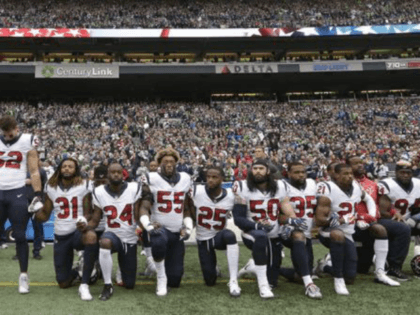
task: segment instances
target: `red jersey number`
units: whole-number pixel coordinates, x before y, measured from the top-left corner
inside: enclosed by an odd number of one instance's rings
[[[264,220],[268,216],[271,221],[276,221],[278,218],[278,212],[280,209],[280,201],[277,199],[270,199],[267,203],[267,207],[264,207],[264,200],[250,200],[250,212],[255,215],[251,216],[255,222],[259,222],[260,220]]]
[[[169,213],[173,210],[177,213],[179,214],[183,212],[183,204],[185,193],[183,192],[175,192],[177,193],[166,191],[158,191],[157,194],[157,202],[159,205],[157,209],[161,212],[165,213]]]
[[[207,229],[221,230],[225,227],[226,223],[226,220],[227,210],[221,209],[214,209],[207,207],[200,207],[199,209],[200,213],[197,218],[197,224]],[[213,221],[220,222],[220,224],[214,224],[212,227],[209,223],[205,223],[204,220],[212,220],[213,218]]]
[[[60,219],[66,219],[70,216],[70,212],[72,213],[72,219],[77,219],[78,215],[78,202],[77,197],[73,197],[71,200],[71,205],[72,211],[70,211],[70,207],[70,203],[68,199],[64,197],[60,197],[55,200],[55,204],[56,203],[60,205],[60,209],[61,211],[57,214],[57,218]]]
[[[305,199],[303,197],[295,196],[296,197],[291,197],[290,200],[295,206],[295,213],[298,218],[302,217],[306,214],[309,218],[313,218],[313,213],[316,206],[316,203],[312,202],[316,199],[315,196],[306,196]],[[307,212],[305,211],[309,209],[313,210],[306,213]]]
[[[1,157],[5,155],[5,152],[0,152],[0,167],[12,168],[13,169],[20,169],[23,158],[22,153],[18,151],[12,151],[7,154],[8,157],[10,157],[6,160],[2,159]]]
[[[117,228],[121,227],[120,223],[114,221],[117,219],[118,215],[118,211],[116,207],[114,206],[107,206],[102,210],[104,211],[106,216],[107,216],[107,223],[108,227],[113,228]],[[133,215],[132,210],[133,208],[131,204],[127,204],[122,212],[119,217],[120,221],[125,222],[129,225],[133,225]]]

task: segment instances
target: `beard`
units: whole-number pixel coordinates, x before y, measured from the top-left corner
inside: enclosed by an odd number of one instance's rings
[[[256,184],[260,184],[264,182],[267,182],[269,178],[269,175],[260,176],[256,177],[252,174],[252,176],[254,180],[254,181]]]
[[[117,179],[119,180],[110,180],[110,184],[114,186],[118,186],[122,184],[123,180],[121,179]]]
[[[61,178],[66,180],[70,180],[74,178],[75,176],[75,174],[61,174]]]

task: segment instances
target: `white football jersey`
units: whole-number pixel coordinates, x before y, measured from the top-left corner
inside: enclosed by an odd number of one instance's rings
[[[246,201],[247,211],[247,218],[253,222],[258,222],[263,219],[267,219],[270,223],[270,224],[275,226],[271,232],[267,234],[269,238],[277,238],[281,230],[278,221],[281,203],[285,197],[287,197],[288,188],[284,182],[280,180],[276,182],[278,187],[276,194],[272,197],[270,193],[264,193],[257,189],[253,191],[249,190],[246,180],[234,182],[232,190],[236,194],[237,194]],[[245,232],[243,234],[246,239]]]
[[[116,195],[110,190],[108,185],[104,185],[94,188],[92,195],[93,204],[99,208],[102,209],[106,222],[105,232],[111,232],[118,236],[123,243],[136,244],[138,238],[136,234],[136,225],[134,214],[135,208],[135,204],[141,197],[142,190],[141,188],[141,184],[134,182],[130,183],[124,183],[121,195]]]
[[[189,191],[192,185],[191,177],[186,172],[181,172],[177,174],[178,177],[176,183],[170,183],[163,178],[158,172],[152,172],[141,176],[141,181],[148,185],[153,195],[154,200],[151,212],[151,222],[157,222],[170,231],[174,233],[179,233],[183,225],[184,205],[185,196]]]
[[[3,137],[0,137],[0,190],[10,190],[24,187],[28,169],[27,164],[27,154],[39,144],[39,141],[37,137],[30,134],[22,134],[9,143],[6,143]]]
[[[323,196],[329,198],[331,201],[331,212],[335,212],[339,214],[340,217],[349,214],[356,216],[356,210],[357,204],[361,202],[362,200],[363,191],[361,187],[357,182],[353,180],[351,192],[346,193],[335,183],[333,181],[323,182],[318,183],[317,188],[317,197]],[[350,224],[341,224],[338,228],[342,230],[348,239],[353,240],[352,235],[355,231],[355,222]],[[325,228],[320,230],[320,234],[326,237],[329,237],[329,228]]]
[[[316,182],[312,179],[306,179],[306,184],[301,190],[291,185],[289,181],[284,180],[288,188],[287,196],[288,196],[295,212],[297,218],[301,218],[304,219],[309,229],[304,232],[304,233],[307,238],[311,238],[311,230],[313,225],[313,221],[314,211],[318,202],[316,200],[317,186]]]
[[[83,181],[82,185],[74,186],[69,189],[65,189],[60,185],[54,188],[47,184],[45,188],[45,192],[53,204],[53,210],[55,214],[54,229],[54,233],[57,235],[67,235],[74,232],[76,229],[76,222],[79,216],[83,216],[83,199],[89,192],[87,182]]]
[[[197,224],[196,229],[196,238],[201,241],[207,240],[213,238],[217,233],[225,228],[228,214],[233,210],[234,202],[235,197],[231,189],[223,189],[221,196],[215,200],[211,199],[208,194],[205,185],[198,185],[191,189],[189,194],[194,203],[196,210],[196,220]]]
[[[395,178],[388,178],[378,182],[378,194],[388,196],[391,201],[393,206],[400,211],[402,215],[406,214],[410,207],[414,205],[420,208],[420,179],[412,178],[412,183],[407,191],[402,187],[398,183]]]
[[[101,232],[105,230],[106,224],[106,220],[105,216],[102,216],[102,218],[99,223],[97,229],[96,227],[95,231]],[[89,181],[88,184],[88,189],[90,193],[92,193],[94,188],[94,183],[93,181]],[[92,200],[92,207],[93,205],[93,198]]]

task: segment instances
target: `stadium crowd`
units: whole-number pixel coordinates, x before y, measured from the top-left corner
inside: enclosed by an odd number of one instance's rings
[[[22,27],[39,28],[64,27],[75,28],[80,27],[89,28],[227,28],[282,27],[335,26],[347,26],[418,23],[420,17],[420,10],[413,0],[398,1],[394,0],[372,0],[368,1],[352,0],[348,1],[336,0],[317,0],[313,1],[303,0],[290,1],[284,0],[280,1],[274,0],[261,1],[253,0],[241,0],[240,3],[232,1],[200,0],[196,1],[166,0],[150,1],[124,0],[108,0],[104,1],[94,0],[87,1],[77,0],[40,0],[35,2],[30,0],[0,0],[0,27]]]
[[[313,101],[306,101],[282,103],[264,102],[237,103],[215,102],[211,104],[180,102],[149,103],[145,102],[92,102],[68,104],[64,103],[15,101],[1,103],[0,114],[11,113],[18,119],[21,131],[33,133],[40,138],[39,150],[41,159],[54,169],[63,157],[72,156],[79,160],[87,177],[93,167],[103,162],[108,163],[114,159],[120,161],[126,171],[126,177],[137,179],[144,173],[158,150],[171,146],[180,152],[182,160],[178,168],[193,175],[196,181],[205,181],[203,170],[210,165],[219,165],[225,168],[227,182],[246,176],[246,168],[252,163],[255,147],[262,145],[268,157],[281,173],[288,161],[299,160],[306,164],[309,178],[322,179],[326,174],[326,167],[330,161],[343,160],[348,153],[360,153],[366,162],[368,174],[373,177],[383,177],[393,169],[393,164],[401,158],[413,161],[417,169],[420,161],[419,99],[408,98],[383,98],[370,100]],[[420,173],[416,168],[415,176]]]

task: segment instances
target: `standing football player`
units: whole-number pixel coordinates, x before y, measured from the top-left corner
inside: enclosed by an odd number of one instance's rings
[[[410,230],[408,226],[403,223],[392,220],[381,220],[378,208],[374,215],[369,213],[365,203],[361,201],[357,208],[357,219],[356,228],[354,236],[355,241],[362,241],[362,246],[357,248],[359,258],[358,261],[358,273],[368,273],[374,254],[376,255],[375,264],[375,281],[384,284],[394,286],[399,286],[399,283],[386,276],[385,271],[385,264],[388,256],[388,262],[393,270],[395,265],[399,265],[399,261],[404,261],[407,251],[401,251],[401,247],[408,250],[410,239]],[[378,184],[365,177],[365,169],[363,161],[359,156],[351,156],[347,158],[347,162],[352,168],[353,174],[355,179],[374,200],[378,205]]]
[[[94,206],[94,211],[91,219],[86,228],[89,230],[97,228],[103,214],[106,219],[105,231],[102,235],[99,242],[100,246],[100,252],[99,257],[104,283],[104,287],[99,298],[103,301],[110,299],[113,295],[112,274],[113,262],[111,254],[117,252],[121,275],[124,286],[128,289],[133,289],[135,284],[137,265],[137,241],[136,228],[139,217],[139,207],[142,191],[141,184],[135,182],[127,183],[123,181],[123,168],[119,163],[115,162],[109,165],[108,170],[108,176],[109,184],[99,186],[94,189],[92,193],[92,198]]]
[[[178,173],[176,170],[176,165],[179,160],[179,153],[171,148],[167,148],[158,152],[156,158],[160,168],[160,173],[156,172],[152,172],[142,176],[143,188],[145,192],[150,192],[153,196],[151,199],[143,198],[141,203],[140,212],[140,221],[143,227],[149,234],[153,258],[155,262],[157,277],[157,287],[156,294],[159,296],[166,296],[168,286],[174,288],[179,287],[184,271],[184,259],[185,249],[184,240],[188,240],[193,228],[193,223],[189,209],[184,209],[184,200],[191,187],[191,177],[185,172]]]
[[[87,220],[84,216],[83,201],[85,197],[89,192],[88,187],[89,183],[82,178],[77,160],[70,158],[66,158],[60,163],[57,169],[49,180],[45,188],[45,204],[41,210],[36,212],[30,207],[29,212],[35,212],[35,219],[40,222],[44,222],[48,220],[53,209],[55,213],[54,230],[54,265],[56,273],[56,279],[60,288],[69,288],[78,275],[76,271],[72,270],[74,250],[80,250],[84,249],[84,267],[81,285],[79,288],[79,294],[82,300],[92,300],[88,285],[97,253],[98,249],[96,234],[92,231],[86,231],[82,234],[80,224],[86,224]]]
[[[311,237],[312,222],[316,205],[316,193],[317,189],[316,182],[312,179],[307,179],[305,167],[301,162],[293,162],[288,165],[288,180],[284,180],[287,186],[287,195],[294,209],[297,220],[301,220],[300,225],[292,231],[289,237],[282,240],[283,245],[291,249],[291,255],[294,269],[286,268],[280,268],[280,274],[291,280],[295,279],[295,271],[302,278],[305,288],[305,293],[308,297],[316,299],[322,299],[322,295],[320,289],[313,282],[310,272],[313,268],[313,253]]]
[[[216,267],[217,263],[215,250],[226,250],[230,279],[228,284],[229,288],[229,292],[232,297],[239,297],[241,290],[238,284],[237,277],[238,271],[239,249],[235,234],[230,230],[225,228],[227,219],[234,206],[234,196],[231,189],[226,189],[222,188],[222,183],[225,175],[223,169],[215,166],[210,166],[206,173],[206,185],[198,185],[191,189],[185,203],[196,220],[196,236],[198,247],[199,258],[203,275],[206,285],[211,286],[216,285],[217,273]]]
[[[413,177],[413,172],[411,163],[403,160],[396,163],[396,178],[387,178],[378,182],[379,196],[379,206],[383,224],[390,224],[391,221],[400,222],[405,222],[411,229],[411,235],[415,236],[420,235],[420,180]],[[403,239],[396,250],[400,254],[393,257],[399,257],[399,259],[391,260],[388,275],[389,275],[400,281],[407,281],[411,278],[400,271],[409,249],[409,242]]]
[[[38,156],[35,148],[39,142],[38,138],[30,134],[20,134],[16,120],[10,116],[5,116],[0,119],[0,128],[2,132],[2,136],[0,136],[0,216],[1,220],[9,218],[12,226],[13,232],[16,242],[16,249],[20,267],[19,285],[18,288],[19,293],[24,294],[29,292],[28,261],[29,249],[26,237],[26,229],[29,218],[25,184],[27,172],[29,170],[31,182],[34,192],[34,196],[31,205],[34,209],[39,210],[43,206],[42,201],[41,180],[38,168]],[[4,226],[4,222],[0,222],[0,225]]]
[[[279,270],[281,263],[281,254],[282,246],[279,235],[281,231],[279,221],[280,212],[285,215],[287,222],[293,225],[300,224],[296,219],[293,209],[289,202],[287,195],[287,187],[285,183],[281,181],[276,181],[270,171],[266,160],[257,160],[253,163],[246,180],[234,182],[233,191],[235,194],[235,203],[233,212],[235,224],[242,230],[243,243],[252,251],[253,259],[248,262],[246,269],[256,274],[258,283],[260,296],[265,299],[275,297],[269,285],[276,287],[278,282]]]
[[[352,236],[355,231],[355,227],[356,205],[362,201],[366,202],[369,213],[376,213],[376,205],[373,199],[366,193],[362,189],[358,183],[353,180],[352,170],[350,166],[346,164],[337,164],[334,169],[336,181],[331,181],[319,183],[317,188],[318,204],[315,216],[315,224],[320,227],[319,238],[322,244],[330,249],[332,264],[332,271],[334,279],[334,285],[336,293],[340,295],[350,295],[345,283],[352,284],[355,278],[357,269],[357,254],[354,242]]]

